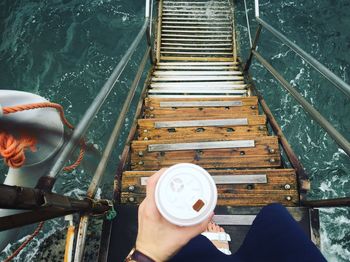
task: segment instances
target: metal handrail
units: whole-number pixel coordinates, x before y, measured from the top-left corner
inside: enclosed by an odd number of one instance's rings
[[[112,154],[115,144],[118,139],[132,100],[136,92],[136,90],[147,62],[147,58],[150,54],[153,61],[150,47],[151,43],[152,11],[153,7],[153,0],[146,0],[145,16],[146,20],[142,28],[132,44],[123,58],[127,56],[130,58],[132,53],[140,42],[141,39],[146,32],[148,46],[145,52],[131,87],[120,114],[116,122],[105,149],[100,162],[96,170],[93,178],[89,186],[87,193],[87,198],[94,198],[97,188],[100,183],[107,166],[109,160]],[[74,261],[82,261],[85,245],[88,224],[89,224],[89,215],[84,215],[80,217],[78,233],[78,237],[76,241],[76,245]]]
[[[249,39],[250,47],[252,48],[253,43],[252,42],[251,31],[250,27],[249,18],[247,7],[246,0],[244,0],[245,13],[247,26],[248,35]]]
[[[259,17],[259,1],[255,0],[255,9],[256,19],[259,25],[257,31],[250,53],[249,57],[245,65],[244,70],[248,72],[253,55],[282,85],[298,102],[304,109],[335,141],[346,153],[350,157],[350,142],[335,129],[332,124],[327,121],[300,93],[273,68],[256,50],[260,35],[261,29],[264,28],[269,31],[279,39],[304,60],[314,67],[315,69],[329,80],[334,85],[345,94],[350,97],[350,86],[332,72],[318,61],[299,47],[285,36]],[[248,28],[249,24],[247,24]]]
[[[305,61],[308,63],[328,80],[341,91],[350,98],[350,85],[348,84],[339,77],[332,72],[325,66],[316,59],[306,52],[296,44],[289,39],[265,21],[259,17],[259,0],[255,0],[255,17],[258,24],[262,26],[269,31],[279,39],[297,54]],[[248,20],[247,22],[248,30],[250,30],[250,26]],[[247,17],[247,8],[245,4],[245,11]]]
[[[136,37],[108,79],[87,110],[77,126],[74,130],[72,135],[69,140],[64,146],[62,150],[58,154],[57,159],[47,175],[53,179],[62,169],[65,163],[68,159],[87,131],[92,122],[92,121],[99,111],[101,107],[109,95],[129,61],[132,55],[138,46],[146,32],[149,25],[151,19],[147,16],[143,25],[141,29]],[[151,0],[146,0],[147,4]],[[146,6],[150,7],[150,4],[146,5]]]
[[[326,67],[313,57],[298,46],[298,45],[294,43],[285,36],[259,17],[256,17],[257,22],[274,35],[297,54],[305,61],[308,63],[328,80],[336,87],[346,95],[350,98],[350,85],[345,82],[339,77],[332,72]]]
[[[256,50],[252,50],[252,52],[256,58],[281,84],[297,101],[312,118],[328,133],[345,152],[350,156],[350,142],[346,140],[346,138],[341,135],[332,125],[302,96],[298,92],[295,88],[278,73],[276,69],[272,67],[272,65],[265,60]]]

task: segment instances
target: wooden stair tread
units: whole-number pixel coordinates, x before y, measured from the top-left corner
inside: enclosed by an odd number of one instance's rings
[[[168,127],[156,128],[155,123],[177,123],[176,119],[172,118],[163,118],[141,119],[138,120],[138,140],[171,140],[175,139],[181,141],[194,141],[206,139],[216,140],[227,140],[235,138],[253,138],[256,136],[267,136],[267,129],[265,125],[266,121],[266,117],[263,115],[245,115],[241,114],[236,116],[236,119],[247,119],[247,125],[236,125],[214,126],[210,126],[202,125],[190,127]],[[217,117],[198,118],[192,117],[187,119],[181,118],[181,123],[186,123],[190,120],[202,120],[207,121],[211,119],[217,121]],[[228,119],[234,119],[232,114],[224,116]],[[220,120],[226,119],[222,117]]]
[[[208,169],[208,171],[213,177],[218,176],[236,176],[258,174],[265,174],[267,178],[267,183],[231,184],[224,185],[220,184],[217,185],[218,191],[218,205],[251,206],[261,206],[275,202],[279,202],[291,206],[295,206],[298,202],[297,185],[295,171],[292,169],[265,169],[243,170],[212,170]],[[129,199],[131,198],[133,203],[140,203],[145,196],[145,185],[141,183],[142,180],[152,175],[155,171],[127,171],[123,173],[122,192],[122,203],[130,203]]]
[[[153,118],[139,119],[138,122],[139,126],[141,126],[147,128],[154,128],[154,123],[158,122],[173,121],[171,122],[181,121],[185,122],[187,121],[204,120],[202,121],[210,120],[208,121],[219,119],[247,119],[248,123],[248,125],[262,125],[266,124],[266,116],[264,115],[254,115],[247,113],[225,115],[227,116],[220,118],[214,116],[208,117],[203,117],[189,116],[185,118],[182,119],[184,120],[176,120],[172,117],[171,116],[178,111],[174,110],[173,113],[168,115],[168,117],[165,116],[160,118]]]
[[[202,166],[205,168],[233,168],[256,167],[279,167],[281,163],[278,146],[278,140],[276,137],[268,136],[250,138],[255,143],[254,147],[231,148],[209,149],[192,149],[175,151],[149,152],[149,145],[175,144],[179,143],[183,144],[185,140],[173,140],[139,141],[133,140],[131,147],[131,168],[134,170],[153,170],[179,163],[184,162],[194,163]],[[216,142],[211,138],[209,138],[204,141],[198,141],[201,142]],[[221,138],[221,141],[230,141],[226,138]],[[243,140],[245,139],[240,138],[235,139],[235,141]]]
[[[196,98],[163,98],[153,97],[145,99],[144,117],[161,118],[165,118],[169,116],[172,118],[180,118],[187,119],[193,117],[205,117],[209,118],[214,117],[239,117],[240,114],[244,115],[249,114],[256,115],[259,113],[257,103],[257,97],[243,97],[237,98],[228,97],[212,98],[208,97]],[[190,101],[199,103],[204,102],[208,102],[219,101],[223,102],[228,101],[238,102],[242,105],[238,106],[212,107],[208,106],[184,107],[165,107],[160,105],[165,103],[176,102],[183,102],[187,103],[192,102]]]
[[[138,140],[173,140],[171,139],[181,140],[185,142],[190,141],[202,140],[214,138],[215,139],[230,140],[238,138],[238,137],[246,139],[247,138],[254,138],[260,136],[266,136],[268,135],[266,126],[233,126],[235,127],[220,128],[222,127],[189,128],[180,128],[158,129],[145,129],[139,126],[138,133]]]
[[[184,101],[218,101],[218,99],[216,98],[205,97],[205,98],[196,99],[192,98],[185,98],[181,99],[175,98],[145,98],[145,104],[148,106],[160,107],[160,102],[165,102]],[[220,98],[219,102],[220,101],[238,101],[242,102],[242,106],[250,106],[254,105],[257,106],[258,102],[258,100],[256,96],[249,96],[251,97],[237,98],[229,98],[231,97],[225,98],[226,97]]]

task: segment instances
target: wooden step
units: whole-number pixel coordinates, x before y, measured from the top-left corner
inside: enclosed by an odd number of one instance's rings
[[[176,95],[169,94],[171,95],[163,94],[148,94],[148,97],[151,98],[173,98],[177,99],[190,98],[195,98],[199,99],[208,98],[214,98],[218,99],[225,98],[243,98],[248,96],[237,95],[219,94],[198,95],[193,94],[174,94]]]
[[[186,26],[182,25],[174,26],[164,25],[163,24],[162,29],[185,29],[204,30],[209,30],[207,29],[215,30],[219,30],[232,31],[232,27],[228,26]]]
[[[236,70],[240,69],[236,66],[197,66],[175,66],[177,65],[171,66],[156,66],[155,69],[162,70],[181,70],[185,71],[190,70],[214,70],[228,70],[228,71],[232,70]]]
[[[298,202],[296,175],[294,169],[265,169],[243,170],[209,170],[208,171],[213,177],[217,184],[218,192],[218,206],[263,206],[267,204],[278,202],[288,206],[295,206]],[[122,190],[122,202],[135,204],[141,202],[145,196],[145,186],[147,183],[147,178],[157,171],[127,171],[123,173]],[[266,180],[262,179],[266,176]]]
[[[201,117],[210,119],[211,118],[226,117],[230,118],[250,115],[258,115],[258,109],[253,107],[247,107],[241,108],[232,107],[224,108],[200,108],[202,107],[194,108],[173,108],[149,109],[149,108],[144,111],[144,118],[168,118],[184,120],[192,118]]]
[[[162,21],[162,24],[165,25],[194,25],[217,26],[232,26],[232,22],[230,21],[226,21],[224,22],[220,21],[220,22],[204,20],[202,21],[178,21],[171,20],[167,21]]]
[[[278,145],[278,141],[276,137],[268,136],[264,137],[257,137],[253,140],[251,139],[247,141],[242,139],[224,141],[229,148],[200,149],[208,147],[201,144],[215,141],[219,146],[211,144],[209,147],[225,147],[223,142],[209,140],[190,143],[183,143],[183,140],[136,141],[132,141],[131,164],[132,170],[156,170],[161,168],[170,166],[177,163],[192,163],[197,164],[205,168],[240,168],[277,167],[281,165]],[[236,142],[242,142],[244,147],[235,147]],[[178,150],[177,145],[181,148],[195,148],[197,149]],[[159,150],[156,152],[150,152],[155,150]]]
[[[174,41],[178,43],[182,43],[191,42],[191,43],[196,42],[201,42],[208,43],[208,45],[211,45],[211,43],[220,43],[225,42],[223,43],[228,43],[232,44],[232,43],[231,39],[227,38],[220,38],[214,39],[216,38],[210,38],[202,39],[192,36],[192,38],[183,38],[175,36],[176,37],[172,36],[173,37],[162,37],[162,42],[167,42]]]
[[[230,117],[242,115],[258,115],[257,97],[248,97],[236,98],[228,97],[212,98],[208,97],[198,98],[181,98],[183,99],[175,98],[150,97],[145,99],[144,108],[145,109],[144,113],[146,118],[158,118],[170,116],[177,119],[187,119],[193,117]],[[230,104],[222,104],[224,103],[232,103]]]
[[[210,61],[221,62],[229,62],[233,61],[233,58],[231,56],[230,58],[224,57],[200,57],[176,56],[178,57],[172,56],[161,56],[160,59],[162,61],[201,61],[206,62]],[[210,42],[207,40],[202,40],[205,42]],[[192,40],[187,40],[192,42],[194,41]],[[216,41],[218,40],[214,40],[212,41]]]
[[[236,75],[241,76],[243,72],[239,71],[192,71],[169,71],[157,70],[153,72],[153,75],[157,77],[172,76],[212,76],[231,75]]]
[[[156,64],[159,66],[167,66],[172,65],[170,66],[178,65],[182,66],[183,65],[200,66],[224,66],[222,65],[228,66],[237,65],[240,63],[238,62],[231,61],[228,61],[224,62],[160,62]]]
[[[214,52],[227,51],[231,51],[231,55],[232,53],[232,48],[230,47],[225,48],[221,47],[186,47],[161,47],[161,50],[174,50],[191,51],[201,51],[206,52],[210,51]]]
[[[175,20],[181,20],[182,18],[197,19],[201,19],[206,18],[218,20],[221,19],[225,20],[229,20],[229,13],[217,12],[209,13],[203,12],[199,13],[192,13],[174,12],[163,12],[163,14],[162,19],[173,18],[173,17],[177,19]]]
[[[209,76],[201,75],[192,75],[194,76],[188,75],[158,75],[153,77],[152,78],[152,82],[167,81],[216,81],[225,80],[229,81],[238,80],[244,80],[244,76],[234,75],[207,75]]]
[[[209,117],[196,118],[194,117],[180,118],[179,121],[174,121],[173,114],[168,115],[169,118],[143,119],[138,119],[138,140],[170,140],[175,139],[185,141],[193,141],[207,139],[228,140],[240,137],[244,137],[267,136],[267,129],[265,125],[266,121],[266,117],[261,115],[245,115],[241,113],[242,114],[237,114],[235,119],[232,114],[225,115],[225,118]]]
[[[198,90],[178,88],[166,89],[152,88],[154,89],[149,89],[148,92],[150,94],[206,94],[210,95],[225,94],[234,94],[238,96],[244,96],[247,94],[247,90],[231,89],[204,89]]]
[[[214,91],[231,90],[239,89],[243,90],[247,88],[247,86],[243,81],[239,80],[235,81],[206,81],[186,82],[188,81],[177,82],[173,81],[173,82],[160,81],[156,82],[151,82],[150,87],[150,88],[155,89],[172,90],[170,89],[179,90],[186,92],[188,91],[190,93],[195,91],[197,93],[201,91],[202,90],[210,90]]]

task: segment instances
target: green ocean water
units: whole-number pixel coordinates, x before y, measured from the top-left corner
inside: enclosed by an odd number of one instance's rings
[[[144,0],[101,0],[97,1],[67,0],[34,1],[30,0],[0,0],[0,89],[9,89],[33,92],[64,106],[68,119],[77,124],[93,99],[133,40],[143,23],[144,9]],[[257,86],[264,96],[290,143],[311,177],[312,188],[309,198],[321,198],[342,197],[350,194],[350,159],[304,112],[302,108],[289,96],[262,66],[255,62],[250,70],[256,79]],[[347,82],[350,83],[349,54],[350,40],[350,2],[346,0],[296,1],[261,1],[261,17],[281,31]],[[296,87],[346,138],[350,140],[350,101],[341,93],[268,32],[263,31],[258,50]],[[101,149],[106,142],[126,96],[128,89],[136,71],[145,47],[145,40],[133,57],[117,85],[94,121],[87,139]],[[329,261],[350,261],[350,210],[346,208],[321,209],[322,251]],[[77,197],[84,195],[99,159],[98,154],[89,154],[80,168],[70,174],[60,174],[55,191]],[[18,256],[17,261],[29,260],[34,261],[37,248],[48,237],[65,224],[62,218],[47,223],[38,240],[31,243],[29,249]],[[102,196],[109,197],[112,186],[111,182],[132,117],[132,112],[126,122],[122,137],[109,165],[107,175],[102,187]],[[240,53],[243,61],[246,57],[249,49],[243,2],[237,0],[236,18],[239,33]],[[256,25],[253,18],[253,1],[247,1],[250,15],[253,35]],[[0,259],[4,258],[10,250],[10,246],[0,254]],[[0,176],[2,181],[7,169],[2,165]]]

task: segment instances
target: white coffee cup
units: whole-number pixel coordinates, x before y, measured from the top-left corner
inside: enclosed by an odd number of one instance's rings
[[[173,224],[181,226],[192,226],[200,223],[209,217],[216,206],[217,200],[217,189],[214,181],[208,172],[199,166],[194,164],[186,163],[182,163],[171,166],[164,172],[157,183],[155,191],[155,199],[157,207],[163,217]]]

